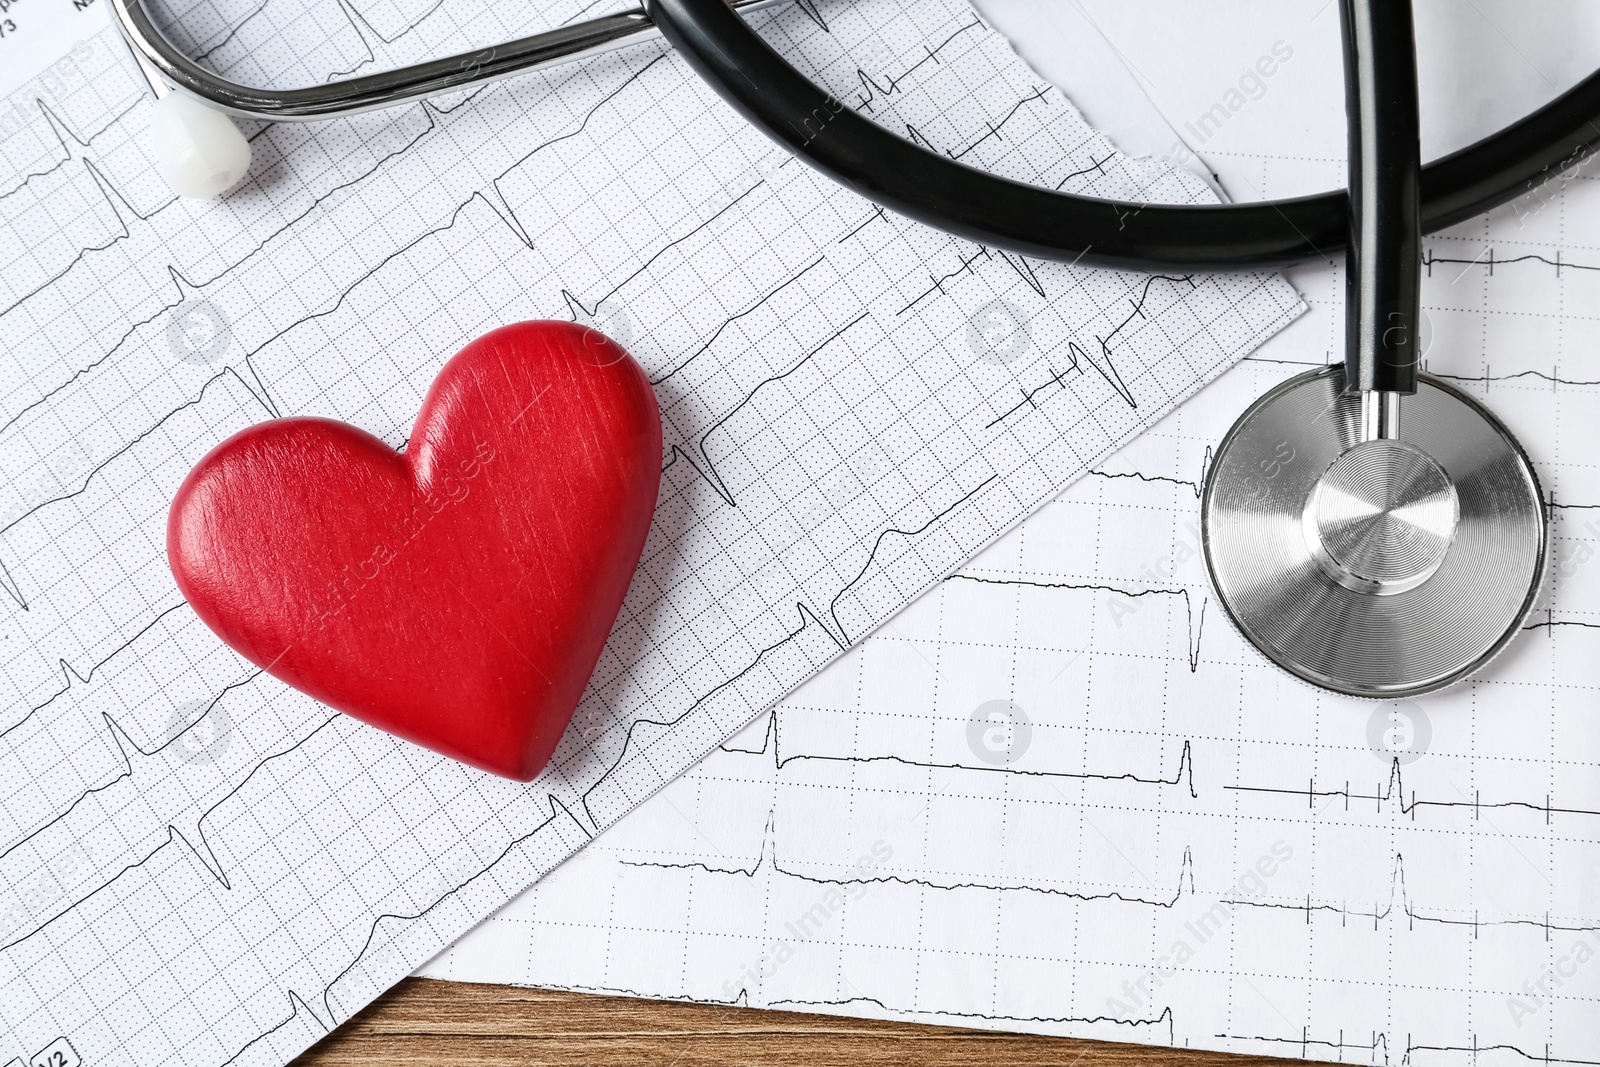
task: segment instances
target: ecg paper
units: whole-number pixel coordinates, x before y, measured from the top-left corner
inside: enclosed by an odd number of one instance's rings
[[[1300,684],[1253,652],[1212,599],[1199,553],[1198,494],[1212,448],[1242,409],[1276,382],[1342,353],[1341,271],[1323,268],[1293,274],[1312,311],[1047,505],[424,969],[424,974],[1357,1063],[1502,1067],[1600,1064],[1600,393],[1600,190],[1589,161],[1504,209],[1424,240],[1426,369],[1486,402],[1527,447],[1552,507],[1551,567],[1537,614],[1491,668],[1441,694],[1396,703],[1347,700]],[[1262,198],[1341,184],[1338,161],[1258,155],[1226,162]]]
[[[784,155],[727,109],[662,45],[645,45],[468,95],[320,125],[249,127],[256,161],[247,184],[220,203],[172,200],[143,152],[149,100],[109,30],[80,44],[7,102],[0,116],[5,241],[0,247],[0,604],[0,694],[0,1059],[36,1064],[282,1064],[572,853],[1021,517],[1302,312],[1300,296],[1276,275],[1146,277],[1035,262],[962,242],[881,211]],[[277,414],[336,416],[401,447],[427,385],[446,358],[484,329],[533,316],[594,322],[632,350],[657,385],[667,445],[659,510],[642,564],[592,684],[548,772],[529,787],[476,773],[330,711],[253,669],[210,635],[177,595],[162,550],[167,502],[192,463],[233,431]],[[949,154],[1019,178],[1131,200],[1205,201],[1212,195],[1193,174],[1160,162],[1124,159],[957,0],[802,2],[760,16],[762,31],[853,105]],[[237,79],[301,85],[528,31],[465,4],[267,3],[252,10],[203,4],[177,14],[183,44]],[[571,2],[517,14],[547,25],[581,14]]]

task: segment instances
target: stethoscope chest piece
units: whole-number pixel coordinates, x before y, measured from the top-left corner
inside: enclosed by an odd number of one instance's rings
[[[1527,457],[1504,426],[1472,398],[1434,378],[1420,376],[1416,394],[1405,399],[1404,442],[1363,433],[1362,396],[1345,391],[1342,365],[1296,376],[1266,394],[1241,416],[1222,441],[1209,470],[1202,502],[1202,541],[1213,589],[1240,632],[1268,658],[1308,682],[1346,694],[1377,698],[1416,695],[1451,685],[1489,661],[1523,626],[1543,582],[1548,522],[1538,481]]]

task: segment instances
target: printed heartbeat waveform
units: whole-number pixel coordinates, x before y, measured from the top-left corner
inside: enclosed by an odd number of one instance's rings
[[[44,100],[36,98],[33,102],[56,139],[63,153],[58,160],[44,169],[31,171],[18,176],[11,187],[0,193],[0,203],[25,191],[34,181],[54,175],[74,161],[74,153],[71,145],[76,144],[80,150],[86,150],[95,139],[118,126],[125,118],[142,105],[142,101],[137,99],[124,105],[119,111],[113,113],[94,129],[81,134],[72,131]]]
[[[662,471],[669,469],[681,455],[707,482],[729,507],[738,507],[737,502],[717,469],[706,448],[708,439],[752,401],[761,390],[767,386],[782,381],[807,366],[818,353],[843,336],[853,327],[868,318],[869,313],[864,310],[803,356],[788,369],[762,380],[738,403],[709,425],[700,436],[696,447],[703,463],[704,469],[683,453],[676,443],[671,446],[672,458],[668,460]]]
[[[55,272],[39,279],[34,287],[15,296],[11,303],[0,306],[0,317],[7,315],[47,290],[91,254],[108,250],[129,236],[130,230],[127,217],[135,214],[134,210],[109,184],[93,161],[80,155],[82,148],[87,147],[80,141],[75,141],[80,149],[76,152],[69,148],[69,161],[76,159],[99,192],[116,222],[116,228],[109,232],[102,243],[78,247],[73,256],[55,268]],[[41,102],[41,111],[54,121],[54,114]]]
[[[64,658],[58,661],[63,678],[62,687],[41,703],[31,708],[26,716],[0,731],[0,740],[21,729],[33,716],[37,715],[76,686],[88,685],[95,677],[112,660],[135,645],[140,638],[151,632],[169,616],[187,606],[185,602],[179,602],[158,613],[146,626],[114,648],[108,655],[95,663],[86,671],[82,671]],[[89,795],[96,789],[87,789],[80,797]]]
[[[931,48],[924,46],[923,50],[926,54],[896,76],[885,76],[881,84],[859,67],[856,68],[856,76],[862,86],[854,105],[858,111],[874,112],[873,103],[879,97],[886,98],[894,94],[901,84],[927,63],[940,63],[939,54],[959,38],[984,24],[975,16],[971,21],[953,31],[937,45]],[[831,32],[821,18],[814,19],[824,31]]]
[[[1521,629],[1526,630],[1544,629],[1553,631],[1557,628],[1572,627],[1581,629],[1600,630],[1600,623],[1569,619],[1557,620],[1553,618],[1553,607],[1547,606],[1544,610],[1545,620],[1526,624]]]
[[[1515,1045],[1505,1043],[1479,1044],[1475,1032],[1469,1045],[1435,1045],[1413,1044],[1408,1040],[1402,1064],[1410,1064],[1412,1052],[1467,1053],[1473,1058],[1468,1062],[1476,1064],[1483,1055],[1492,1052],[1505,1052],[1531,1063],[1565,1065],[1573,1067],[1600,1067],[1600,1060],[1578,1058],[1553,1055],[1548,1044],[1540,1053],[1531,1053]]]
[[[804,267],[768,290],[754,302],[730,316],[714,329],[706,341],[696,348],[685,358],[664,374],[650,380],[653,386],[659,386],[684,369],[697,358],[711,348],[729,326],[752,314],[790,286],[797,283],[818,266],[826,262],[826,255],[820,255]],[[569,295],[569,304],[577,303],[585,315],[592,317],[603,302],[615,294],[620,285],[594,303],[594,308],[585,308]],[[729,204],[730,208],[744,198],[746,192]],[[713,218],[720,217],[720,210]]]
[[[1490,364],[1484,363],[1484,373],[1477,375],[1467,375],[1436,369],[1425,357],[1421,369],[1435,377],[1470,383],[1484,383],[1503,382],[1526,378],[1537,378],[1558,385],[1585,387],[1600,385],[1600,380],[1573,379],[1560,376],[1558,367],[1553,366],[1549,372],[1532,369],[1494,375]],[[1325,367],[1334,362],[1331,358],[1318,361],[1273,358],[1256,355],[1246,356],[1244,362],[1262,363],[1313,368]]]
[[[376,28],[355,4],[347,1],[339,4],[362,43],[367,54],[347,69],[333,71],[328,80],[349,78],[369,64],[377,64],[384,67],[393,67],[392,62],[388,62],[387,48],[413,32],[436,10],[442,6],[445,0],[434,0],[418,15],[403,24],[393,33],[386,35]],[[241,22],[230,34],[243,26]]]
[[[981,246],[969,254],[960,256],[959,266],[941,276],[930,276],[930,286],[896,312],[897,316],[904,315],[912,310],[925,299],[935,294],[943,294],[945,283],[964,275],[974,274],[973,266],[980,262],[986,262],[994,259],[987,247]]]
[[[829,613],[838,630],[833,630],[802,602],[796,604],[800,625],[757,653],[744,668],[718,684],[686,706],[679,715],[669,720],[657,719],[642,716],[633,718],[628,724],[620,750],[606,770],[582,795],[582,804],[586,815],[594,819],[589,798],[630,758],[636,732],[642,725],[664,730],[680,723],[704,704],[757,668],[768,655],[797,640],[813,622],[821,629],[838,651],[846,650],[851,640],[837,614],[839,601],[868,573],[879,549],[890,534],[912,538],[967,502],[998,476],[992,475],[977,486],[931,517],[922,526],[909,530],[894,528],[880,532],[861,569],[835,596],[829,606]]]
[[[110,132],[122,117],[90,135],[78,135],[46,103],[39,101],[40,111],[54,132],[63,152],[58,168],[77,163],[88,176],[115,223],[102,244],[79,247],[75,254],[10,304],[0,308],[0,318],[43,293],[97,253],[107,253],[121,243],[134,239],[136,230],[148,231],[153,220],[162,213],[181,209],[182,201],[174,195],[141,212],[104,174],[88,154],[94,139]],[[330,199],[356,187],[392,161],[408,153],[439,128],[436,118],[438,110],[424,103],[408,113],[422,115],[423,125],[385,152],[377,155],[353,174],[297,203],[289,203],[290,213],[278,219],[276,228],[267,232],[243,257],[220,268],[214,276],[191,285],[200,290],[270,249],[274,240],[288,233]],[[136,109],[131,104],[121,114],[128,115]],[[178,273],[178,268],[168,265],[169,272]]]
[[[465,203],[454,212],[446,223],[428,231],[381,260],[338,295],[328,307],[317,310],[272,335],[253,352],[246,352],[239,361],[244,373],[227,364],[204,382],[195,398],[165,411],[144,429],[136,431],[117,449],[85,475],[82,486],[69,492],[54,495],[27,509],[0,529],[2,535],[43,509],[86,492],[95,477],[141,442],[160,431],[171,418],[202,403],[212,386],[230,380],[242,386],[260,405],[265,416],[274,417],[282,414],[250,358],[284,335],[294,326],[333,314],[362,283],[370,279],[383,267],[429,239],[455,227],[466,207]],[[130,328],[110,350],[73,374],[68,380],[18,411],[0,429],[0,435],[10,430],[27,414],[111,359],[122,345],[140,329],[166,315],[182,304],[188,294],[203,290],[181,277],[176,267],[168,265],[175,295],[153,315]],[[6,567],[4,589],[25,610],[29,610],[26,597]]]
[[[1199,797],[1194,785],[1191,746],[1187,740],[1183,743],[1177,765],[1170,778],[1142,776],[1134,772],[1117,773],[1048,771],[1009,767],[920,761],[894,755],[850,756],[810,753],[784,754],[780,744],[779,710],[768,712],[767,728],[760,748],[747,750],[727,741],[719,749],[724,752],[772,756],[774,770],[781,771],[790,764],[805,761],[867,765],[874,764],[892,764],[931,770],[942,770],[1000,774],[1034,778],[1118,782],[1123,781],[1149,785],[1186,787],[1191,797]]]
[[[1431,248],[1426,251],[1423,258],[1423,264],[1431,277],[1434,264],[1462,265],[1468,268],[1479,266],[1485,267],[1490,276],[1494,276],[1495,268],[1523,264],[1540,264],[1552,267],[1559,279],[1563,270],[1600,271],[1600,265],[1585,264],[1564,260],[1563,251],[1557,250],[1553,259],[1538,253],[1529,253],[1502,259],[1496,259],[1494,246],[1490,245],[1476,257],[1470,259],[1440,256]]]
[[[1198,499],[1202,496],[1206,477],[1213,457],[1213,447],[1207,444],[1204,449],[1198,476],[1195,480],[1182,479],[1163,475],[1149,475],[1139,471],[1123,472],[1111,472],[1093,468],[1085,473],[1089,475],[1109,480],[1132,479],[1148,483],[1165,483],[1185,487]]]
[[[1185,606],[1188,629],[1187,655],[1190,673],[1197,671],[1200,658],[1200,648],[1205,618],[1205,611],[1209,598],[1203,597],[1198,613],[1194,611],[1188,588],[1167,589],[1153,588],[1131,590],[1121,586],[1102,583],[1048,582],[1026,579],[998,579],[960,573],[949,575],[946,580],[961,580],[997,586],[1010,586],[1083,591],[1089,590],[1109,592],[1123,597],[1135,599],[1150,596],[1175,596],[1182,599]]]
[[[800,1007],[848,1007],[859,1004],[866,1004],[897,1017],[930,1016],[959,1020],[981,1020],[986,1022],[1020,1024],[1081,1024],[1094,1026],[1105,1025],[1133,1030],[1165,1028],[1168,1047],[1176,1044],[1173,1013],[1170,1007],[1164,1008],[1160,1014],[1150,1018],[1127,1018],[1103,1015],[1091,1016],[1055,1016],[990,1013],[931,1008],[909,1008],[890,1005],[875,997],[860,995],[828,1000],[816,999],[780,998],[767,1002],[769,1007],[793,1006]]]
[[[1301,1059],[1308,1059],[1311,1049],[1326,1050],[1335,1055],[1340,1063],[1347,1062],[1344,1057],[1345,1051],[1364,1052],[1368,1054],[1367,1063],[1389,1063],[1388,1039],[1386,1034],[1374,1031],[1366,1043],[1348,1042],[1342,1028],[1334,1040],[1310,1038],[1310,1027],[1303,1027],[1300,1038],[1276,1037],[1218,1033],[1216,1037],[1239,1041],[1250,1041],[1299,1047]],[[1376,1059],[1381,1053],[1382,1061]]]
[[[146,864],[163,848],[174,842],[181,842],[225,890],[233,887],[208,840],[204,826],[206,817],[245,787],[262,768],[311,742],[321,731],[343,720],[338,714],[327,714],[316,727],[290,745],[259,760],[242,780],[197,814],[189,824],[187,833],[176,825],[177,818],[166,819],[165,836],[150,834],[142,855],[127,859],[120,868],[99,871],[91,886],[74,899],[59,901],[44,914],[31,916],[24,933],[0,945],[0,950],[10,948],[32,937],[113,884],[125,874]],[[80,799],[86,799],[136,775],[135,760],[143,763],[159,756],[184,735],[179,731],[161,745],[146,751],[133,743],[109,715],[105,721],[128,769],[100,786],[85,792]],[[16,849],[70,817],[71,808],[0,855],[1,861]],[[232,690],[254,683],[263,674],[257,671],[217,695],[206,707],[207,714]]]
[[[1390,1064],[1390,1041],[1387,1034],[1375,1031],[1366,1043],[1348,1041],[1342,1028],[1335,1039],[1313,1038],[1309,1027],[1303,1027],[1300,1036],[1294,1037],[1223,1033],[1216,1033],[1217,1038],[1299,1048],[1301,1059],[1308,1059],[1312,1050],[1324,1050],[1335,1055],[1340,1063],[1349,1062],[1343,1057],[1346,1051],[1367,1052],[1369,1063]],[[1468,1045],[1442,1045],[1418,1043],[1409,1032],[1400,1048],[1399,1067],[1407,1067],[1413,1063],[1413,1053],[1422,1052],[1470,1054],[1469,1064],[1478,1064],[1481,1057],[1494,1052],[1503,1052],[1534,1064],[1564,1065],[1568,1067],[1600,1067],[1600,1061],[1554,1055],[1548,1044],[1540,1053],[1531,1053],[1516,1045],[1503,1043],[1479,1044],[1477,1034],[1473,1033]]]
[[[1003,116],[996,122],[989,122],[987,131],[956,152],[945,148],[945,154],[958,161],[991,139],[1003,139],[1001,131],[1010,119],[1020,112],[1029,104],[1048,99],[1050,91],[1049,86],[1040,86],[1031,94],[1022,98]],[[927,143],[926,138],[908,124],[907,129],[909,138]]]
[[[224,1064],[230,1064],[240,1059],[252,1047],[293,1023],[303,1008],[315,1020],[323,1032],[331,1031],[349,1011],[334,1006],[335,988],[356,970],[374,947],[392,944],[392,940],[379,942],[380,929],[387,923],[402,924],[423,918],[447,901],[457,897],[474,882],[490,875],[496,865],[564,816],[574,827],[587,836],[588,832],[559,799],[550,794],[546,799],[549,805],[549,817],[508,842],[500,853],[475,873],[452,886],[442,887],[433,900],[412,912],[403,914],[385,912],[372,919],[361,947],[348,964],[326,983],[319,996],[307,998],[290,987],[288,994],[290,1012],[286,1017],[243,1044]],[[321,999],[326,1018],[311,1006],[310,999]],[[390,978],[391,982],[403,977],[403,972]]]
[[[625,866],[671,870],[685,870],[754,880],[765,870],[797,881],[827,886],[895,885],[950,892],[969,891],[1030,894],[1076,901],[1081,903],[1112,902],[1136,904],[1164,910],[1174,909],[1185,897],[1194,897],[1193,859],[1189,849],[1185,849],[1171,896],[1153,898],[1125,894],[1120,890],[1093,891],[1027,884],[1002,884],[973,881],[940,882],[924,876],[889,873],[838,877],[808,874],[783,866],[777,855],[775,813],[769,812],[758,856],[748,867],[722,867],[699,861],[619,860]]]
[[[1549,382],[1553,385],[1563,385],[1581,387],[1600,385],[1600,379],[1592,380],[1566,378],[1559,375],[1558,369],[1553,367],[1549,373],[1539,370],[1525,370],[1497,375],[1492,373],[1489,364],[1485,363],[1484,373],[1480,375],[1465,375],[1438,371],[1424,366],[1427,372],[1438,377],[1460,382],[1481,383],[1502,382],[1525,378],[1538,378]]]
[[[206,819],[249,786],[252,780],[273,762],[295,755],[330,727],[356,728],[350,719],[336,713],[325,714],[316,727],[290,745],[255,761],[243,778],[229,787],[222,781],[225,791],[193,818],[187,834],[176,825],[167,825],[166,834],[142,855],[113,870],[105,870],[84,893],[57,902],[44,914],[34,915],[18,936],[0,939],[0,952],[19,946],[104,891],[123,876],[149,863],[164,846],[180,843],[225,890],[234,887],[207,837]],[[324,1030],[331,1028],[340,1016],[332,1001],[336,985],[360,963],[376,941],[383,922],[416,920],[464,890],[479,878],[486,877],[496,864],[562,816],[586,838],[590,833],[573,815],[561,799],[552,794],[546,797],[549,807],[548,817],[506,843],[499,855],[453,885],[441,885],[435,894],[414,912],[403,914],[388,912],[374,916],[364,944],[347,966],[326,983],[321,995],[326,1016],[317,1015],[306,997],[290,989],[291,1014],[287,1019],[262,1033],[256,1041],[291,1023],[300,1007],[310,1010]],[[134,775],[134,758],[146,760],[156,757],[184,735],[180,731],[155,749],[145,750],[134,744],[112,719],[106,720],[128,765],[127,772],[89,792],[100,792]],[[207,714],[232,690],[248,685],[263,677],[258,670],[217,695],[204,709]],[[22,846],[23,841],[0,853],[0,862],[15,848]]]
[[[853,641],[844,623],[839,619],[838,608],[840,600],[855,588],[867,574],[887,538],[892,534],[908,540],[922,534],[936,523],[967,503],[998,478],[999,474],[991,474],[943,509],[934,513],[920,526],[913,528],[892,527],[882,531],[878,534],[866,559],[858,573],[843,586],[830,602],[829,611],[839,634],[847,643]]]
[[[1600,816],[1600,811],[1556,806],[1548,795],[1541,802],[1516,799],[1484,801],[1479,791],[1450,800],[1419,799],[1413,789],[1410,799],[1406,799],[1400,759],[1392,758],[1389,779],[1385,786],[1370,793],[1353,792],[1348,781],[1342,787],[1318,789],[1314,778],[1303,788],[1227,785],[1223,789],[1240,792],[1305,797],[1307,807],[1315,808],[1320,799],[1340,797],[1345,799],[1345,810],[1350,810],[1350,801],[1374,803],[1374,812],[1381,813],[1385,804],[1395,804],[1400,814],[1415,818],[1417,810],[1427,808],[1471,810],[1476,821],[1484,810],[1513,809],[1541,813],[1547,826],[1555,814],[1589,816]]]
[[[699,707],[722,691],[736,684],[743,676],[756,669],[768,654],[795,640],[813,624],[827,634],[837,647],[841,647],[826,626],[803,603],[796,605],[799,618],[799,626],[759,652],[755,658],[739,672],[726,679],[691,703],[680,715],[670,720],[658,720],[640,716],[630,720],[620,751],[613,763],[582,793],[581,802],[590,825],[598,827],[600,823],[590,808],[590,798],[628,758],[635,733],[640,727],[649,726],[663,731],[684,720]]]
[[[254,389],[233,367],[226,367],[206,381],[196,397],[166,412],[149,428],[137,433],[84,475],[82,485],[75,489],[52,496],[26,510],[0,528],[0,537],[42,510],[85,493],[99,474],[139,444],[162,429],[168,421],[183,412],[199,406],[206,398],[207,391],[215,384],[230,380],[240,385],[260,403],[264,412],[269,415],[274,413],[273,407],[265,396],[265,387],[257,380]],[[21,597],[17,597],[18,607],[28,611],[28,604]]]
[[[1537,919],[1518,918],[1482,919],[1475,910],[1470,918],[1456,917],[1419,911],[1409,897],[1406,884],[1403,855],[1394,855],[1388,900],[1380,905],[1375,901],[1367,911],[1344,904],[1314,903],[1309,893],[1303,902],[1283,903],[1246,897],[1224,901],[1235,906],[1303,914],[1308,926],[1316,915],[1338,915],[1342,926],[1348,926],[1351,920],[1370,920],[1375,931],[1383,921],[1404,916],[1408,929],[1415,929],[1418,922],[1470,930],[1475,940],[1483,929],[1501,927],[1538,929],[1547,942],[1552,932],[1575,933],[1600,932],[1600,922],[1570,924],[1551,921],[1549,914]]]
[[[167,316],[189,296],[200,293],[227,274],[271,250],[276,240],[286,235],[325,200],[351,188],[420,142],[436,126],[427,111],[428,123],[416,137],[375,160],[369,168],[309,200],[298,213],[282,221],[278,227],[260,239],[244,257],[205,280],[191,282],[175,264],[167,264],[165,271],[176,295],[159,303],[151,316],[132,323],[107,350],[15,412],[0,427],[0,433],[10,432],[23,418],[110,361],[135,336],[161,318]],[[142,214],[128,206],[126,198],[96,174],[94,180],[111,205],[122,205],[117,214],[123,221],[117,240],[131,239],[135,222],[147,230],[154,216],[180,203],[175,197]],[[382,265],[412,249],[415,245],[455,224],[464,203],[444,226],[433,229],[400,248],[353,281],[328,312],[341,305],[344,297]],[[273,415],[279,414],[263,383],[258,378],[253,392],[257,392]],[[265,347],[295,325],[319,316],[313,314],[276,333],[259,347]],[[246,371],[255,377],[250,351],[242,357]],[[83,249],[73,261],[75,267],[87,253],[106,250],[102,248]],[[43,291],[43,287],[24,297],[24,301]]]
[[[1146,277],[1138,299],[1129,301],[1132,311],[1104,337],[1094,337],[1100,349],[1099,359],[1091,356],[1074,342],[1069,342],[1068,350],[1071,360],[1068,371],[1081,373],[1080,361],[1088,363],[1115,392],[1132,408],[1138,408],[1137,401],[1117,371],[1111,356],[1111,345],[1118,335],[1137,318],[1146,318],[1144,309],[1153,284],[1158,281],[1187,285],[1191,290],[1198,287],[1191,275],[1177,277],[1157,274]],[[1065,388],[1063,372],[1056,372],[1052,366],[1050,376],[1045,382],[1031,390],[1023,389],[1021,400],[987,424],[986,428],[992,428],[1019,411],[1036,406],[1034,398],[1043,390],[1052,386]]]

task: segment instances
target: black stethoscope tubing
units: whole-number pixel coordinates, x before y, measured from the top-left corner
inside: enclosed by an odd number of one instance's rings
[[[1205,206],[1134,204],[1063,193],[993,175],[921,147],[889,131],[812,83],[773,49],[722,0],[648,0],[648,12],[666,38],[722,97],[756,126],[827,175],[888,209],[986,246],[1044,259],[1129,269],[1234,269],[1276,266],[1337,256],[1350,242],[1349,198],[1344,190],[1284,200]],[[1598,71],[1551,103],[1496,134],[1421,168],[1421,225],[1424,233],[1444,229],[1531,191],[1547,179],[1584,164],[1600,139],[1600,75]]]

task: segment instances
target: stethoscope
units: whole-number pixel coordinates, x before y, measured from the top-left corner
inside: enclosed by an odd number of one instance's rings
[[[985,173],[896,136],[811,83],[751,30],[739,13],[775,0],[647,0],[647,6],[458,56],[307,88],[278,91],[251,88],[220,78],[181,54],[155,26],[140,0],[109,0],[117,21],[157,98],[151,122],[158,168],[183,195],[219,194],[245,175],[250,149],[226,114],[272,121],[327,119],[464,89],[662,35],[737,111],[809,164],[886,208],[980,244],[1047,259],[1133,269],[1234,269],[1283,265],[1348,250],[1346,361],[1288,379],[1255,402],[1223,437],[1207,474],[1201,503],[1203,552],[1215,593],[1242,635],[1271,660],[1307,682],[1347,695],[1401,698],[1447,687],[1484,665],[1514,638],[1534,606],[1546,569],[1548,514],[1532,464],[1508,430],[1477,401],[1417,368],[1421,235],[1496,207],[1584,159],[1600,137],[1600,72],[1514,125],[1424,168],[1420,163],[1414,36],[1409,0],[1341,0],[1349,138],[1349,190],[1287,200],[1205,207],[1123,203],[1066,194]]]

